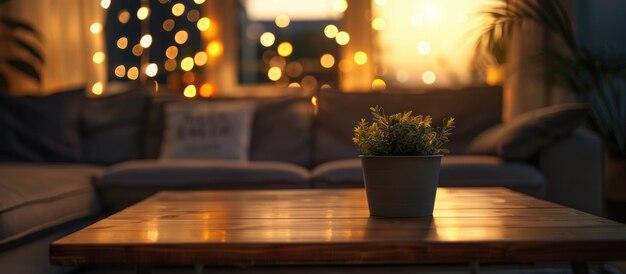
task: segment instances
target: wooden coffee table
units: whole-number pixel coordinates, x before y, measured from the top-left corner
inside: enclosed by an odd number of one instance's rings
[[[161,192],[120,212],[53,243],[50,250],[50,257],[53,265],[108,266],[132,265],[148,272],[152,266],[204,265],[208,266],[309,265],[488,263],[572,262],[576,271],[585,272],[587,261],[626,260],[626,226],[615,222],[501,188],[439,188],[433,218],[416,219],[378,218],[369,217],[364,189],[347,189]]]

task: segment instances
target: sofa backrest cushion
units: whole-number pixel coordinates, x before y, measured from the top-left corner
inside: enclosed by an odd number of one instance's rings
[[[370,107],[378,105],[384,108],[386,113],[394,113],[412,110],[414,114],[432,115],[435,125],[440,124],[444,118],[454,117],[457,124],[450,141],[445,147],[449,148],[452,154],[460,154],[471,140],[482,131],[500,122],[501,118],[501,87],[481,87],[477,88],[467,88],[459,90],[438,90],[425,93],[397,93],[393,92],[379,93],[342,93],[334,91],[322,90],[318,97],[318,111],[314,133],[314,163],[319,164],[333,160],[353,158],[359,154],[351,141],[354,127],[361,118],[371,120]]]
[[[129,83],[123,84],[109,84],[107,93],[114,93],[113,95],[88,98],[82,111],[80,124],[81,134],[81,162],[106,165],[139,158],[142,151],[141,143],[144,134],[147,109],[151,93],[155,93],[150,88],[142,87]]]
[[[254,107],[252,103],[243,101],[223,102],[200,102],[196,101],[190,102],[182,102],[167,104],[166,111],[164,137],[161,149],[160,158],[165,159],[223,159],[244,161],[248,160]]]
[[[0,161],[35,162],[74,162],[79,160],[80,154],[80,140],[78,123],[84,98],[84,87],[73,90],[60,92],[45,96],[12,96],[0,93]]]
[[[309,97],[296,95],[276,98],[213,98],[208,101],[224,101],[237,100],[253,102],[255,106],[255,112],[253,120],[249,156],[249,161],[275,161],[293,163],[301,166],[310,167],[312,160],[312,130],[314,109]],[[181,95],[169,92],[160,92],[153,99],[150,105],[145,141],[145,148],[143,158],[157,158],[160,153],[161,144],[163,139],[164,121],[164,107],[168,104],[174,102],[205,99],[191,99],[185,98]]]

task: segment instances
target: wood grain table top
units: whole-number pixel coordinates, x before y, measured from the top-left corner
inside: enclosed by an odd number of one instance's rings
[[[501,188],[439,188],[433,218],[370,218],[364,189],[253,190],[239,191],[198,191],[162,192],[53,243],[50,250],[52,263],[62,265],[239,265],[350,264],[409,264],[438,263],[567,261],[626,260],[626,226],[615,222]]]

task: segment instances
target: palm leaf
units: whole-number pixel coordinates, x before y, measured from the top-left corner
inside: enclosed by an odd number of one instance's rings
[[[36,36],[37,38],[41,38],[41,37],[38,31],[28,24],[21,21],[9,18],[0,18],[0,26],[3,26],[8,28],[17,30],[19,29],[24,30]]]
[[[37,49],[26,41],[17,36],[13,35],[2,35],[4,36],[0,36],[0,38],[10,41],[16,44],[27,52],[33,57],[37,59],[37,60],[42,63],[46,60],[45,59],[42,53]]]
[[[6,63],[11,67],[16,70],[34,79],[38,82],[41,82],[41,78],[39,73],[35,67],[31,64],[25,61],[19,59],[11,58],[7,59]]]

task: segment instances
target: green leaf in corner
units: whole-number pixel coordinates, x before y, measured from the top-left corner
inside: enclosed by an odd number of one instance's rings
[[[41,78],[39,73],[35,68],[34,66],[29,63],[22,60],[16,59],[7,59],[7,64],[14,69],[15,69],[29,76],[34,79],[38,82],[41,82]]]

